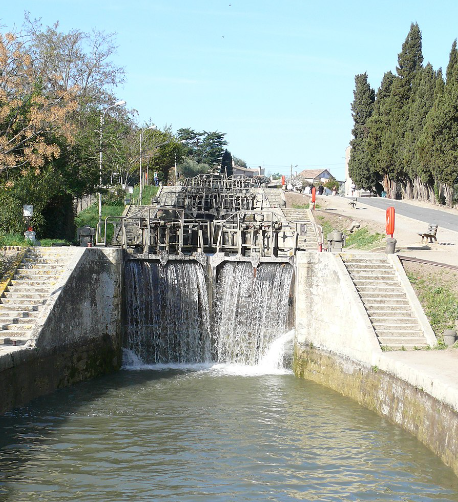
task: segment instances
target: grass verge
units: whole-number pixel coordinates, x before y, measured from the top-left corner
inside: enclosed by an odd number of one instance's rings
[[[458,277],[458,273],[451,270],[442,269],[435,267],[435,271],[429,268],[404,264],[407,275],[413,287],[437,338],[440,340],[443,334],[446,329],[455,329],[458,318],[458,288],[457,283]]]
[[[348,224],[350,220],[342,217],[336,218],[336,216],[325,213],[316,214],[317,223],[322,226],[323,230],[324,239],[326,243],[328,234],[334,230],[338,230],[344,233],[346,237],[346,242],[345,249],[371,250],[383,244],[384,236],[383,234],[371,232],[368,227],[364,226],[364,222],[361,222],[361,227],[351,233],[347,230]]]

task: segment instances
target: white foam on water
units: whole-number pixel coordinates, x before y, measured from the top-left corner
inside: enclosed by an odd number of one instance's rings
[[[134,351],[123,348],[122,363],[122,369],[134,371],[145,370],[158,370],[158,371],[174,369],[181,370],[186,370],[201,371],[210,369],[215,365],[211,362],[205,363],[145,363]]]
[[[294,338],[294,329],[275,339],[268,349],[265,355],[257,365],[249,365],[225,363],[168,363],[148,364],[143,362],[140,357],[132,351],[127,349],[123,349],[123,362],[122,369],[129,370],[154,370],[158,371],[171,369],[192,371],[209,372],[219,375],[253,376],[266,375],[278,375],[291,374],[293,370],[283,367],[285,348],[288,344],[292,343]]]

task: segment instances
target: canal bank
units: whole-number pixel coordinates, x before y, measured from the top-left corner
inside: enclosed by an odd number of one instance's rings
[[[46,303],[38,311],[38,317],[34,318],[34,325],[27,341],[23,344],[16,343],[14,338],[7,344],[0,345],[0,413],[25,404],[35,398],[52,392],[57,389],[119,369],[121,364],[122,304],[122,250],[116,249],[78,248],[62,248],[58,250],[42,251],[53,254],[53,259],[57,258],[56,252],[62,255],[64,264],[60,266],[58,261],[52,262],[49,256],[36,258],[36,262],[46,260],[51,263],[50,269],[63,268],[57,279],[44,281],[51,286]],[[41,279],[37,276],[30,279],[28,288]],[[36,314],[35,310],[21,312],[27,317]],[[26,310],[31,300],[21,300]],[[28,266],[33,270],[40,270],[35,264]],[[51,275],[49,268],[42,275]]]
[[[458,377],[456,373],[458,358],[456,350],[381,354],[374,358],[374,365],[369,365],[334,352],[327,351],[311,346],[296,345],[294,365],[296,375],[323,385],[353,399],[363,406],[375,412],[411,433],[424,444],[458,475]]]
[[[383,351],[375,329],[377,324],[370,319],[361,297],[361,282],[356,286],[344,269],[348,256],[328,253],[317,255],[301,253],[297,257],[296,306],[296,343],[294,357],[294,371],[297,376],[314,381],[351,398],[411,433],[443,460],[458,476],[458,376],[456,372],[458,365],[458,353],[456,349],[439,350],[435,349]],[[418,312],[417,298],[408,291],[409,285],[405,284],[408,301],[417,312],[421,325],[428,331],[422,312]],[[386,305],[387,316],[398,307],[394,305]],[[404,274],[402,267],[395,266],[397,274]],[[396,261],[397,256],[389,257],[387,261]],[[383,290],[377,290],[376,295],[383,295]],[[371,253],[363,254],[369,261]]]

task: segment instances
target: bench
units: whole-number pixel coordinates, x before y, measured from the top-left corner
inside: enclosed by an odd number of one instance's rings
[[[433,238],[437,243],[437,237],[436,237],[438,226],[439,225],[433,224],[429,224],[427,232],[417,234],[422,237],[422,244],[425,238],[426,239],[427,243],[429,239],[429,243],[433,243]]]
[[[356,198],[352,199],[349,203],[349,205],[350,205],[354,208],[356,207],[357,199],[358,198]]]

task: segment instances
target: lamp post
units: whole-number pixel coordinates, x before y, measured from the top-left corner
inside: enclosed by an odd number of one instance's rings
[[[126,101],[120,100],[111,105],[107,106],[100,116],[99,142],[99,193],[98,208],[99,218],[97,236],[98,241],[101,234],[102,212],[102,195],[101,191],[102,183],[102,154],[103,132],[103,127],[105,115],[111,108],[125,106]]]
[[[142,145],[143,133],[145,129],[141,129],[140,132],[140,161],[139,178],[140,176],[139,185],[139,205],[142,205],[143,183],[142,161]],[[146,128],[146,130],[156,130],[157,128],[154,124]],[[148,178],[148,173],[147,175],[147,180]]]

